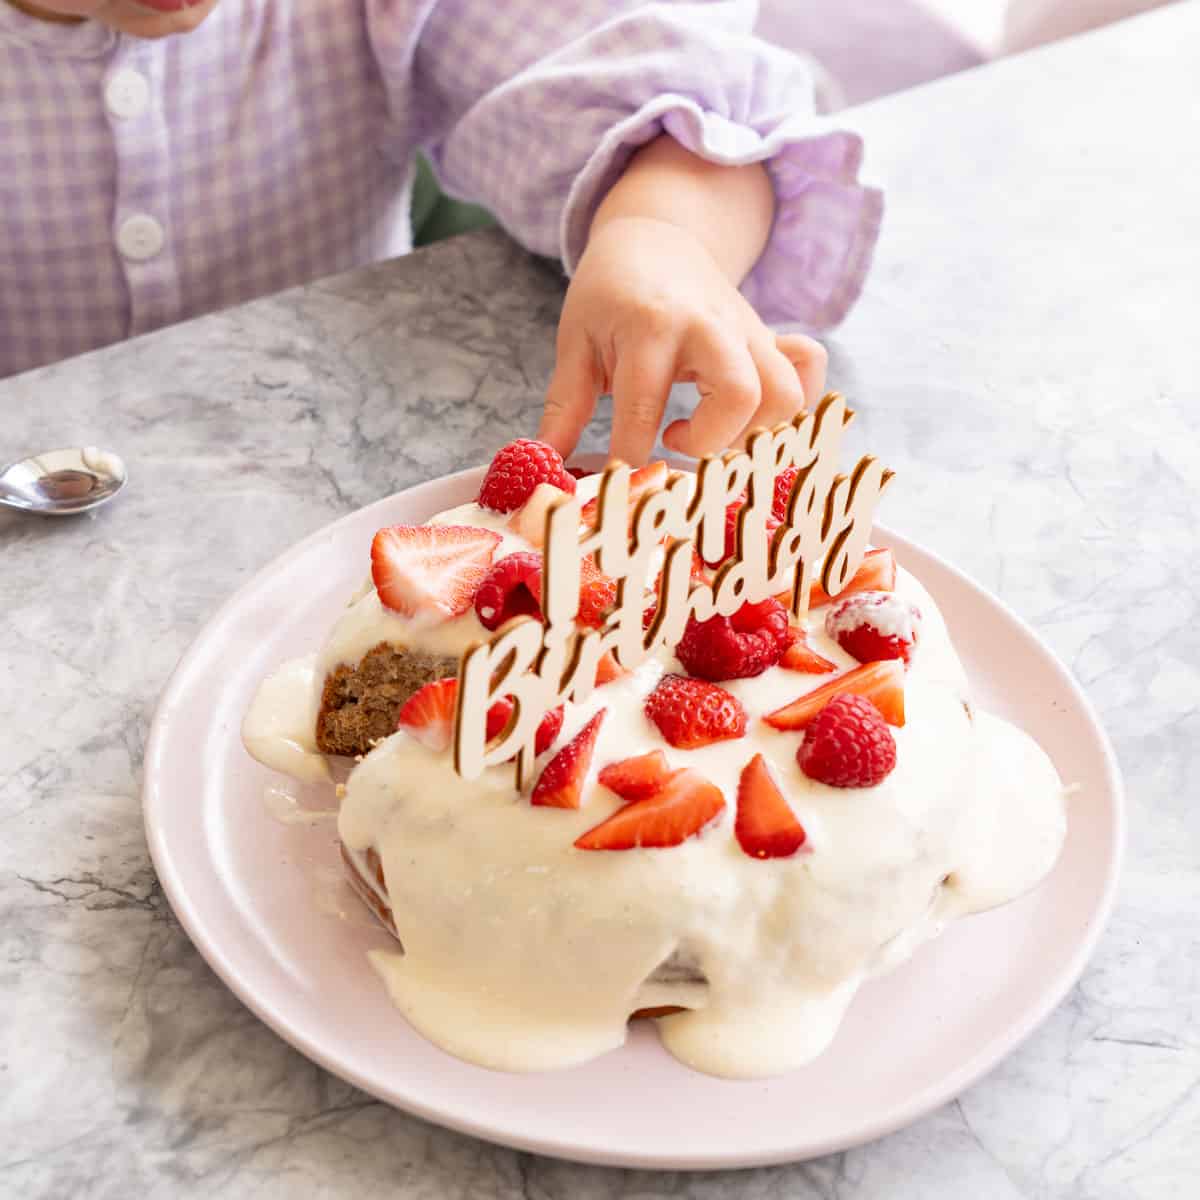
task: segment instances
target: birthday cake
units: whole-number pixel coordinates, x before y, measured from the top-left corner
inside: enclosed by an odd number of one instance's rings
[[[752,438],[746,453],[705,461],[696,474],[620,467],[576,482],[550,448],[521,440],[498,453],[475,500],[415,525],[380,530],[371,549],[371,581],[350,603],[315,659],[287,665],[263,684],[242,730],[248,750],[267,764],[311,780],[325,774],[325,753],[359,755],[342,793],[338,830],[348,877],[398,945],[369,957],[408,1022],[449,1053],[494,1069],[537,1070],[577,1064],[622,1044],[631,1016],[654,1017],[666,1050],[696,1069],[732,1078],[775,1074],[806,1063],[829,1044],[859,984],[903,960],[952,920],[1005,902],[1029,890],[1054,866],[1065,832],[1062,784],[1048,758],[1028,735],[973,706],[966,679],[935,601],[887,548],[869,548],[870,513],[891,476],[870,458],[838,477],[831,461],[849,410],[833,395],[812,415]]]

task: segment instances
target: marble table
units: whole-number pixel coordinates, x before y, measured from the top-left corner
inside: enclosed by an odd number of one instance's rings
[[[144,740],[158,694],[181,652],[222,599],[273,556],[334,517],[396,489],[484,458],[503,434],[532,431],[548,370],[562,280],[495,234],[463,237],[408,259],[313,285],[0,384],[3,456],[64,443],[105,442],[127,457],[133,480],[119,502],[94,517],[56,523],[0,514],[3,734],[0,738],[0,1195],[26,1198],[448,1196],[590,1200],[661,1196],[1139,1200],[1193,1195],[1200,1169],[1200,731],[1200,533],[1200,382],[1195,343],[1200,256],[1196,60],[1200,7],[1193,3],[847,112],[890,196],[885,234],[864,300],[831,342],[832,380],[862,411],[856,446],[874,448],[901,472],[883,514],[890,523],[973,573],[1038,628],[1081,679],[1113,735],[1132,799],[1131,846],[1117,912],[1078,988],[1013,1056],[954,1103],[880,1142],[802,1165],[712,1176],[623,1172],[543,1160],[442,1131],[380,1105],[310,1063],[264,1027],[218,982],[178,927],[156,884],[143,837],[139,793]]]

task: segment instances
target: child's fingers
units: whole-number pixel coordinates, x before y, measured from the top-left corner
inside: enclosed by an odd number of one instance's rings
[[[659,425],[675,375],[676,357],[675,342],[665,339],[643,341],[623,350],[616,364],[612,380],[613,416],[611,455],[637,467],[647,462],[657,440]]]
[[[762,398],[762,389],[757,369],[746,344],[725,335],[714,335],[711,331],[691,340],[685,356],[701,395],[700,402],[689,419],[672,422],[663,433],[663,444],[677,452],[694,457],[719,451],[730,445],[758,409]]]
[[[584,429],[591,418],[598,392],[595,361],[589,344],[585,343],[568,350],[560,347],[551,379],[547,389],[538,439],[551,445],[566,458],[574,450]]]
[[[804,407],[806,398],[802,385],[793,364],[777,347],[774,336],[764,330],[764,336],[751,342],[750,351],[759,376],[763,396],[757,410],[740,433],[735,444],[740,446],[749,430],[757,427],[770,428],[789,420]]]
[[[790,361],[803,390],[805,405],[811,410],[824,395],[825,390],[828,355],[824,345],[802,334],[790,333],[776,336],[776,345],[782,355]]]

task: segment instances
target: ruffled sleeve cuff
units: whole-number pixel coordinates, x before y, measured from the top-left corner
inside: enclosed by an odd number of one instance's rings
[[[855,133],[823,129],[819,120],[808,116],[780,122],[764,132],[703,109],[693,100],[679,95],[662,95],[610,129],[572,183],[563,212],[560,233],[563,262],[571,274],[583,250],[594,213],[636,149],[665,132],[690,151],[707,160],[729,166],[765,162],[777,197],[775,217],[768,244],[740,289],[766,322],[796,323],[816,332],[838,324],[859,296],[878,236],[883,210],[882,192],[857,182],[863,143]]]

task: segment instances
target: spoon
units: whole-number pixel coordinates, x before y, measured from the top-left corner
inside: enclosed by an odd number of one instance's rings
[[[49,451],[14,463],[0,470],[0,505],[47,515],[72,515],[87,511],[110,501],[127,481],[125,464],[116,454],[90,446]]]

